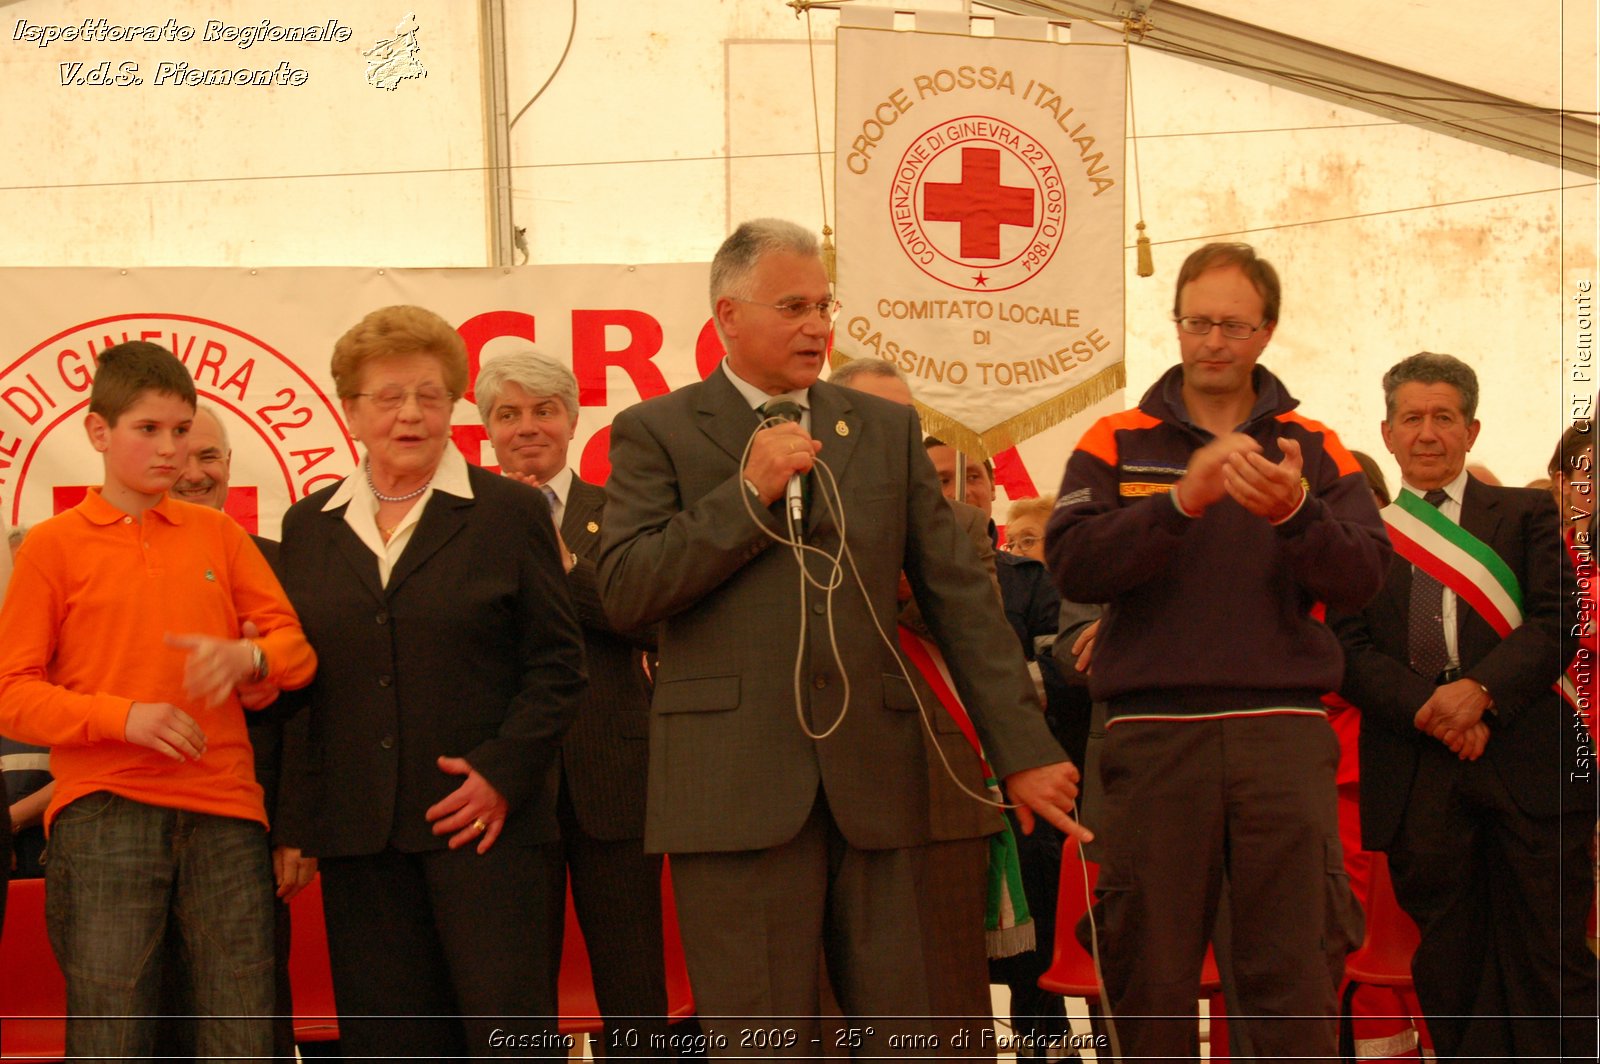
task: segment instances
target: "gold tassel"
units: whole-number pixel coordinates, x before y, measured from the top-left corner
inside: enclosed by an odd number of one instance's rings
[[[825,224],[822,229],[822,235],[821,258],[830,284],[837,285],[837,253],[832,238],[833,230]]]
[[[1142,220],[1135,225],[1139,233],[1136,242],[1137,266],[1137,274],[1141,277],[1153,277],[1154,270],[1150,239],[1144,234],[1145,224]]]

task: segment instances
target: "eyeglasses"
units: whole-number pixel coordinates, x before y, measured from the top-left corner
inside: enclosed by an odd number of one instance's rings
[[[1266,327],[1266,323],[1255,325],[1235,320],[1218,321],[1203,317],[1188,316],[1175,319],[1180,329],[1194,335],[1208,335],[1213,327],[1219,328],[1223,336],[1230,339],[1246,339],[1261,329]]]
[[[1038,536],[1024,535],[1007,541],[1001,549],[1009,553],[1025,553],[1033,549],[1042,542],[1042,538]]]
[[[412,391],[396,388],[387,388],[377,392],[359,392],[354,395],[368,399],[379,411],[394,412],[402,408],[408,399],[414,399],[423,411],[436,412],[448,409],[458,398],[454,393],[433,386],[425,386]]]
[[[790,300],[774,304],[770,304],[738,297],[729,297],[736,301],[775,309],[783,319],[797,321],[815,313],[821,315],[824,320],[830,323],[835,320],[842,306],[840,301],[831,299],[814,303],[802,300]]]

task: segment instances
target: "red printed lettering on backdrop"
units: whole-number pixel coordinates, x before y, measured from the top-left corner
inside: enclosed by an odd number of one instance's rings
[[[65,425],[71,434],[79,430],[100,351],[131,340],[155,341],[173,352],[193,376],[199,398],[217,409],[230,430],[235,450],[234,482],[226,508],[248,529],[255,532],[259,497],[269,497],[274,509],[342,478],[358,457],[334,402],[302,369],[267,342],[226,323],[189,315],[142,313],[106,317],[71,326],[40,342],[0,371],[0,481],[13,523],[72,506],[83,496],[85,471],[77,468],[63,476],[64,460],[51,455],[61,443],[51,436]]]
[[[1015,446],[996,453],[994,457],[995,475],[996,482],[1005,489],[1007,497],[1013,500],[1035,497],[1040,493]]]
[[[475,401],[474,387],[481,365],[482,350],[492,340],[505,337],[516,337],[534,344],[537,333],[535,316],[526,313],[507,310],[499,310],[479,314],[462,323],[457,329],[466,344],[468,359],[468,388],[464,399]],[[469,459],[475,452],[467,451]]]
[[[571,316],[573,371],[579,382],[581,406],[608,406],[607,371],[612,366],[624,369],[642,400],[665,394],[670,390],[663,374],[653,360],[663,346],[663,329],[655,318],[641,311],[625,309],[573,310]],[[628,342],[617,349],[606,346],[609,327],[626,329]]]
[[[708,319],[697,337],[695,353],[696,366],[702,380],[706,379],[717,366],[725,355],[725,350],[712,319]]]

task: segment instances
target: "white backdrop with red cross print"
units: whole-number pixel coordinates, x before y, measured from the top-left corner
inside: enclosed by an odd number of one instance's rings
[[[529,345],[571,367],[580,384],[580,417],[568,461],[587,479],[602,484],[608,474],[609,424],[616,411],[702,378],[718,365],[723,350],[709,322],[706,264],[431,270],[318,269],[0,269],[0,288],[15,297],[0,329],[0,505],[12,524],[32,524],[75,504],[102,471],[82,428],[98,352],[124,340],[147,339],[172,349],[191,371],[201,400],[220,412],[234,453],[228,509],[250,531],[275,538],[283,512],[293,501],[352,472],[360,454],[344,423],[328,367],[334,341],[364,314],[382,306],[409,302],[436,311],[459,330],[468,347],[471,377],[498,353]],[[1053,490],[1080,426],[1049,433],[996,456],[1001,500]],[[469,390],[452,414],[453,438],[469,461],[493,468],[495,460]]]

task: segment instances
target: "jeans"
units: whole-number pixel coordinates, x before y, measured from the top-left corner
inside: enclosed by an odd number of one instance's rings
[[[71,803],[58,814],[52,826],[47,874],[46,914],[49,937],[67,981],[67,1057],[76,1059],[148,1056],[155,1050],[155,1013],[159,1010],[163,942],[169,919],[176,921],[187,958],[197,1024],[196,1055],[204,1059],[241,1059],[271,1054],[273,1013],[272,880],[265,828],[253,821],[148,805],[107,792],[96,792]]]

